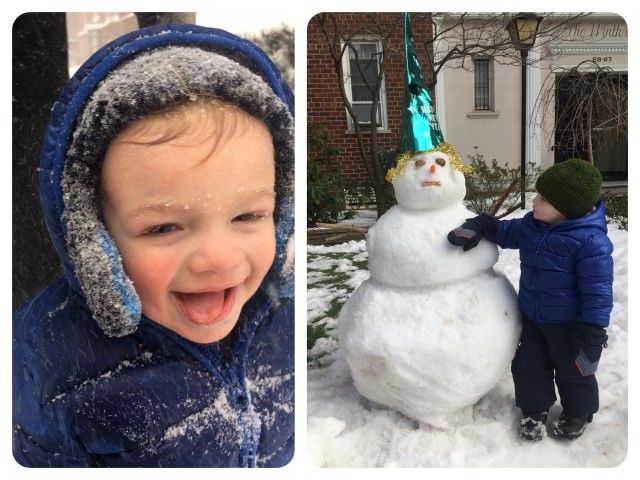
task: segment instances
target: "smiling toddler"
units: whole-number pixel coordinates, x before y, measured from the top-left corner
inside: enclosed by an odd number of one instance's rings
[[[41,155],[40,190],[45,219],[65,274],[17,310],[13,322],[13,454],[20,465],[40,467],[279,467],[291,461],[294,446],[293,283],[293,95],[272,62],[256,46],[223,31],[191,25],[162,25],[127,34],[101,49],[80,68],[61,93],[51,116]]]

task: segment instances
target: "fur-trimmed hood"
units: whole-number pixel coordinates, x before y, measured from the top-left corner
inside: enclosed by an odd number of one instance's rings
[[[40,176],[40,196],[47,227],[71,288],[87,306],[100,327],[108,335],[118,337],[135,331],[141,316],[141,306],[137,295],[123,269],[117,249],[103,225],[98,196],[100,166],[110,142],[134,120],[162,107],[195,94],[214,95],[235,104],[252,115],[264,121],[272,134],[276,155],[276,259],[262,285],[262,291],[275,298],[293,297],[293,199],[294,165],[293,94],[270,59],[251,43],[220,30],[191,25],[153,26],[133,32],[103,47],[80,68],[62,91],[53,109],[42,146]]]

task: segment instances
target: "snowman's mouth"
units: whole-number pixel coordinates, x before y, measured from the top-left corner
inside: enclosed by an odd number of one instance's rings
[[[441,182],[439,181],[424,181],[423,183],[422,181],[422,186],[426,187],[431,186],[441,186]]]

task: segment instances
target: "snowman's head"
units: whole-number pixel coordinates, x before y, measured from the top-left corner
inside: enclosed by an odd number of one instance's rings
[[[398,204],[407,208],[424,210],[437,209],[462,201],[466,193],[465,179],[457,155],[453,149],[445,145],[445,147],[427,151],[417,152],[400,158],[397,168],[389,171],[387,178],[392,182]]]

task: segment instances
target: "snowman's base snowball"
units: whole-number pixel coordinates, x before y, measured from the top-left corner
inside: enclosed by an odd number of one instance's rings
[[[471,407],[496,384],[508,368],[517,348],[521,325],[515,290],[506,278],[490,269],[462,282],[426,288],[409,289],[393,288],[370,279],[362,283],[345,304],[339,319],[339,338],[358,392],[372,401],[392,408],[418,421],[442,428],[471,421]]]

